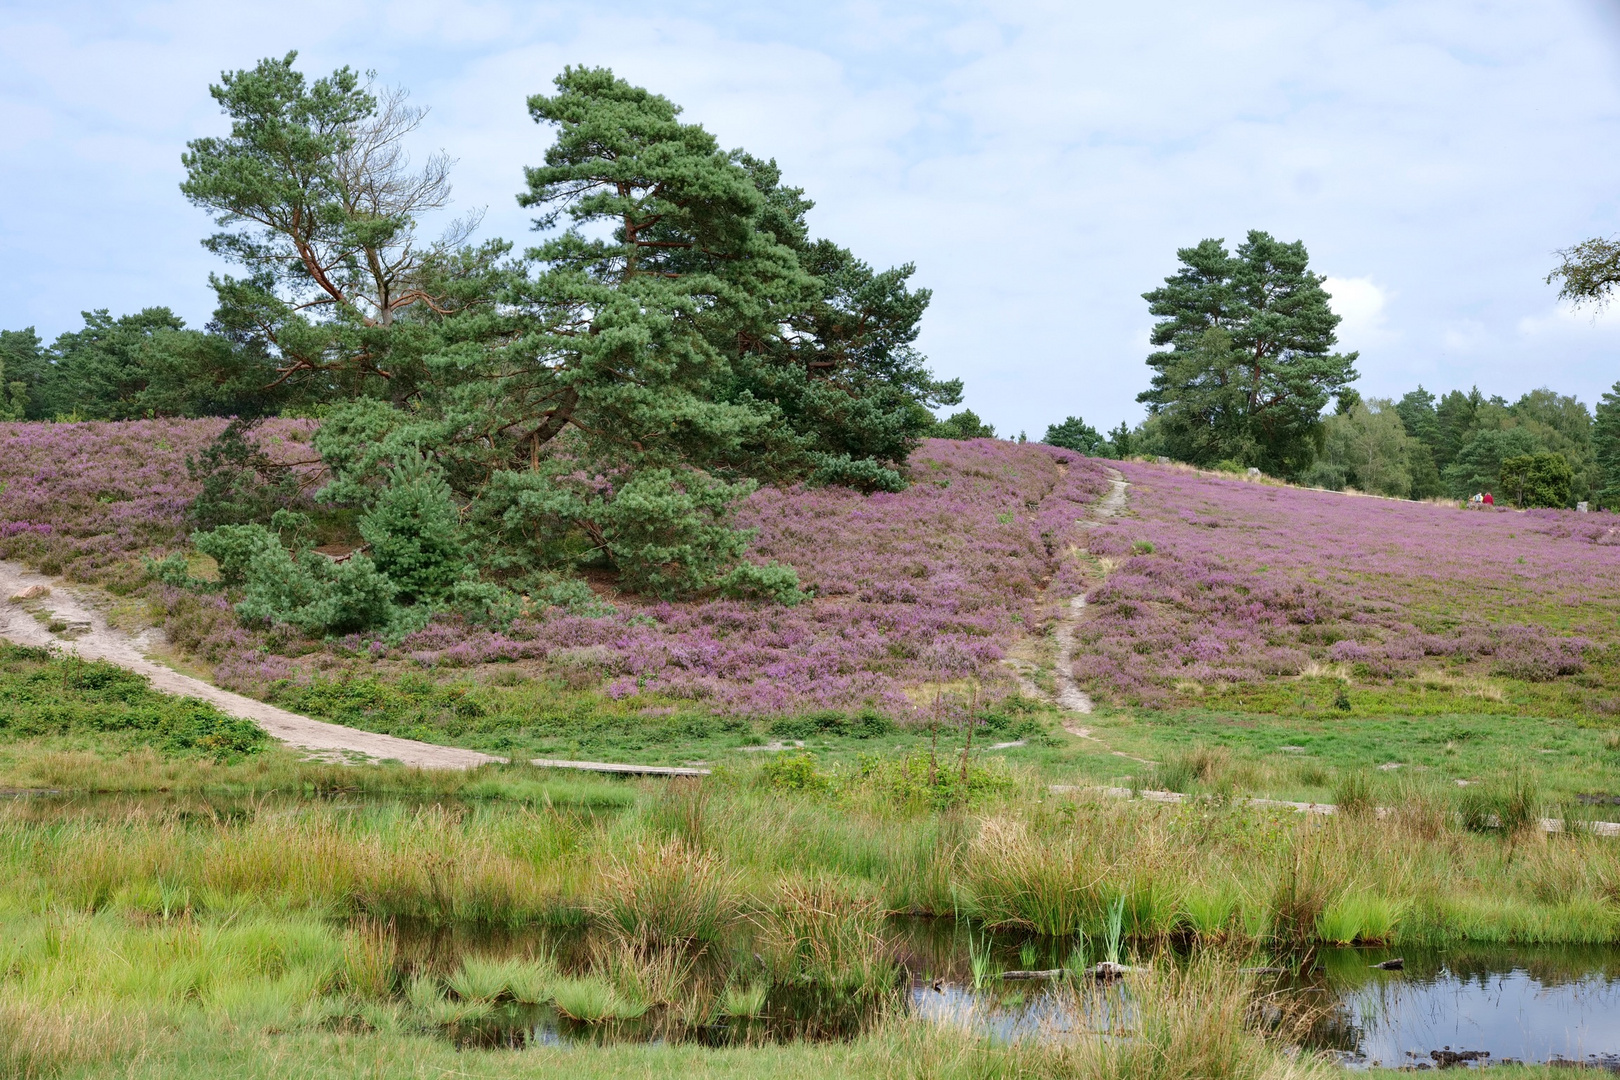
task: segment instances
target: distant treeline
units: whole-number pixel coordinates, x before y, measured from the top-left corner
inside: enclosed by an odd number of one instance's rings
[[[153,416],[262,415],[295,404],[299,387],[277,386],[277,366],[262,346],[262,338],[234,334],[215,323],[205,330],[190,329],[168,307],[153,307],[114,319],[105,308],[83,313],[84,328],[62,334],[47,346],[32,328],[0,332],[0,419],[122,420]]]
[[[1144,454],[1235,472],[1249,468],[1306,485],[1417,499],[1441,496],[1461,499],[1488,492],[1516,506],[1570,507],[1582,502],[1620,509],[1620,382],[1591,411],[1583,402],[1543,387],[1513,401],[1455,389],[1439,398],[1421,386],[1396,400],[1363,397],[1355,390],[1357,353],[1336,353],[1338,315],[1332,311],[1324,277],[1311,271],[1302,242],[1282,243],[1263,231],[1251,230],[1233,252],[1216,238],[1177,251],[1180,269],[1144,296],[1153,317],[1150,387],[1136,398],[1148,407],[1147,420],[1130,431],[1123,424],[1106,437],[1074,415],[1048,428],[1044,441],[1089,454],[1120,457]],[[1552,274],[1566,283],[1560,297],[1577,303],[1599,301],[1620,283],[1620,245],[1594,241],[1565,253],[1565,265]]]
[[[1486,490],[1526,504],[1573,506],[1580,501],[1620,510],[1620,386],[1618,382],[1593,410],[1573,396],[1542,387],[1512,401],[1474,389],[1452,391],[1438,397],[1421,386],[1398,399],[1362,398],[1352,390],[1340,395],[1333,412],[1321,419],[1316,459],[1294,479],[1306,485],[1340,490],[1349,488],[1382,495],[1415,499],[1438,497],[1464,499]],[[1096,456],[1119,458],[1144,454],[1178,458],[1163,434],[1159,416],[1152,416],[1131,430],[1122,424],[1106,437],[1076,416],[1048,427],[1044,441]],[[1523,470],[1552,480],[1535,484],[1535,494],[1501,490],[1518,484]],[[1243,461],[1194,462],[1239,470]]]

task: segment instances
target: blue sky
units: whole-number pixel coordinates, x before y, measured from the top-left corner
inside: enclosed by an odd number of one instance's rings
[[[433,109],[415,148],[457,157],[455,213],[487,206],[483,233],[524,242],[528,216],[515,205],[523,164],[538,161],[548,140],[523,107],[566,63],[602,64],[675,100],[726,144],[774,158],[818,203],[812,226],[877,265],[911,261],[935,296],[921,342],[939,374],[965,378],[968,403],[1008,435],[1078,414],[1101,427],[1140,417],[1150,319],[1140,295],[1175,269],[1175,249],[1214,235],[1234,243],[1251,227],[1305,242],[1335,297],[1344,348],[1359,350],[1364,395],[1472,386],[1511,397],[1542,384],[1592,400],[1620,377],[1620,315],[1567,311],[1544,280],[1559,247],[1620,230],[1620,9],[1614,0],[1515,2],[1288,0],[1219,3],[631,4],[468,2],[22,3],[0,3],[0,327],[34,326],[47,338],[78,325],[80,310],[167,304],[199,326],[213,307],[206,276],[223,268],[197,244],[211,225],[177,193],[184,141],[225,128],[206,88],[219,72],[298,48],[306,72],[367,68]]]

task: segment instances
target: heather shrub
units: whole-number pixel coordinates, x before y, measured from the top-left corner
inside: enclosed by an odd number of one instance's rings
[[[847,487],[762,487],[733,506],[734,527],[753,536],[745,552],[751,567],[790,566],[809,601],[794,606],[742,601],[705,589],[699,602],[666,603],[654,596],[621,593],[605,562],[574,574],[597,544],[557,498],[566,493],[576,509],[596,498],[597,480],[508,471],[511,498],[500,504],[494,482],[467,512],[470,562],[525,602],[525,612],[506,627],[494,592],[444,601],[453,616],[398,638],[408,624],[390,623],[388,659],[432,666],[550,658],[567,650],[600,649],[607,661],[568,670],[568,680],[582,689],[634,670],[637,679],[621,693],[659,693],[731,715],[782,716],[821,710],[909,717],[917,710],[902,688],[943,678],[978,678],[992,697],[1010,684],[998,661],[1040,618],[1036,607],[1048,582],[1056,596],[1082,589],[1086,566],[1068,555],[1090,506],[1108,487],[1101,463],[1052,447],[1002,441],[925,442],[909,462],[913,483],[903,491],[864,494]],[[160,560],[187,536],[186,509],[199,490],[183,467],[222,432],[223,420],[0,425],[0,556],[27,560],[38,568],[128,589],[141,555]],[[165,610],[170,639],[216,664],[218,677],[250,693],[287,680],[308,681],[319,669],[370,664],[345,643],[312,641],[285,624],[262,629],[237,623],[225,598],[177,576],[168,584],[146,580],[146,587]],[[317,476],[311,432],[338,486],[322,494],[353,509],[317,514],[323,536],[372,506],[391,468],[418,452],[380,427],[361,438],[364,421],[336,410],[321,422],[266,419],[243,437],[309,485]],[[289,550],[302,549],[312,531],[272,512],[270,529]]]
[[[1432,504],[1370,499],[1250,483],[1139,462],[1120,463],[1130,482],[1130,516],[1106,521],[1088,532],[1085,544],[1107,575],[1089,588],[1085,621],[1077,629],[1073,674],[1094,692],[1125,702],[1159,706],[1175,700],[1177,685],[1220,686],[1244,696],[1285,678],[1335,668],[1347,681],[1320,690],[1313,706],[1350,711],[1393,708],[1384,691],[1422,677],[1426,657],[1445,656],[1471,679],[1491,672],[1534,684],[1592,672],[1592,642],[1610,634],[1604,607],[1620,587],[1620,576],[1598,546],[1610,527],[1569,513],[1480,514]],[[1568,702],[1539,695],[1538,708],[1595,708],[1602,695],[1582,693]],[[1463,678],[1423,685],[1462,696],[1471,684]],[[1289,706],[1268,699],[1265,710],[1299,707]]]

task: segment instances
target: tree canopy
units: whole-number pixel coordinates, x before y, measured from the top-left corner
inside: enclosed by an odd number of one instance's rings
[[[316,446],[331,475],[319,501],[354,508],[367,555],[351,569],[330,572],[299,546],[300,529],[237,521],[236,512],[275,486],[255,479],[240,447],[223,448],[201,472],[230,510],[218,546],[245,553],[246,614],[335,633],[364,624],[412,625],[400,612],[449,605],[486,613],[514,602],[504,590],[590,602],[556,576],[588,563],[617,570],[621,585],[668,596],[706,590],[796,600],[792,571],[743,561],[748,536],[731,526],[731,508],[760,482],[840,483],[868,490],[902,488],[905,458],[935,426],[931,408],[960,402],[961,383],[935,380],[914,345],[929,292],[910,287],[911,265],[877,271],[837,244],[809,236],[804,192],[784,185],[776,164],[725,148],[667,99],[597,68],[568,68],[527,107],[553,137],[540,163],[527,168],[519,203],[534,210],[539,242],[517,255],[505,242],[471,243],[475,219],[463,219],[432,243],[419,240],[426,216],[450,203],[449,162],[441,153],[412,168],[403,144],[424,116],[400,91],[378,89],[347,67],[309,81],[288,56],[226,75],[211,91],[231,121],[231,134],[188,143],[184,192],[222,227],[206,244],[241,267],[241,277],[215,276],[218,333],[266,366],[264,394],[323,404]],[[253,585],[251,568],[262,563],[282,579]]]
[[[1108,441],[1101,433],[1078,417],[1069,416],[1060,424],[1049,425],[1042,441],[1049,445],[1059,446],[1092,456],[1101,455]]]
[[[1281,476],[1296,476],[1313,462],[1320,444],[1322,409],[1357,377],[1354,354],[1333,353],[1339,317],[1332,312],[1320,276],[1310,271],[1304,244],[1279,242],[1265,232],[1251,231],[1233,253],[1220,240],[1210,239],[1176,253],[1183,267],[1161,287],[1143,295],[1158,321],[1150,340],[1162,348],[1147,359],[1154,373],[1150,387],[1137,398],[1162,420],[1162,435],[1170,455],[1202,465],[1229,458]]]

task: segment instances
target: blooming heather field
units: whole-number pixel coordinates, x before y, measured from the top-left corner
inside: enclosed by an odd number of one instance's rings
[[[1133,514],[1092,531],[1088,545],[1104,581],[1092,589],[1074,664],[1075,676],[1107,699],[1152,705],[1208,703],[1211,690],[1225,695],[1223,703],[1283,712],[1312,701],[1284,677],[1306,674],[1350,677],[1358,694],[1400,711],[1467,710],[1620,713],[1620,661],[1614,645],[1620,604],[1620,516],[1562,511],[1494,512],[1281,487],[1207,475],[1176,467],[1124,462]]]
[[[187,479],[186,458],[197,454],[225,428],[225,420],[207,419],[64,424],[0,422],[0,557],[23,559],[43,571],[85,581],[100,580],[137,556],[180,543],[185,533],[183,515],[197,488]],[[315,426],[307,421],[271,420],[260,428],[258,439],[271,456],[284,462],[313,457],[306,443]]]
[[[928,442],[912,459],[914,482],[904,493],[864,496],[844,489],[761,489],[743,507],[742,523],[758,529],[753,555],[792,564],[817,599],[793,609],[722,601],[667,604],[614,595],[617,615],[591,619],[552,611],[498,634],[442,620],[394,647],[350,639],[317,648],[281,633],[244,630],[230,616],[223,599],[149,585],[165,611],[170,638],[212,663],[222,684],[265,696],[358,670],[441,669],[515,661],[538,662],[573,679],[583,671],[613,698],[698,700],[725,714],[774,715],[808,708],[877,706],[898,716],[913,709],[905,689],[970,676],[1005,682],[996,661],[1036,621],[1038,594],[1055,573],[1072,576],[1076,563],[1063,552],[1078,539],[1075,523],[1107,486],[1102,464],[1050,447],[981,440]],[[0,553],[87,580],[129,583],[132,557],[181,542],[183,509],[192,494],[183,463],[221,429],[218,421],[158,421],[126,424],[0,424]],[[309,425],[283,421],[262,431],[273,452],[302,459]]]

